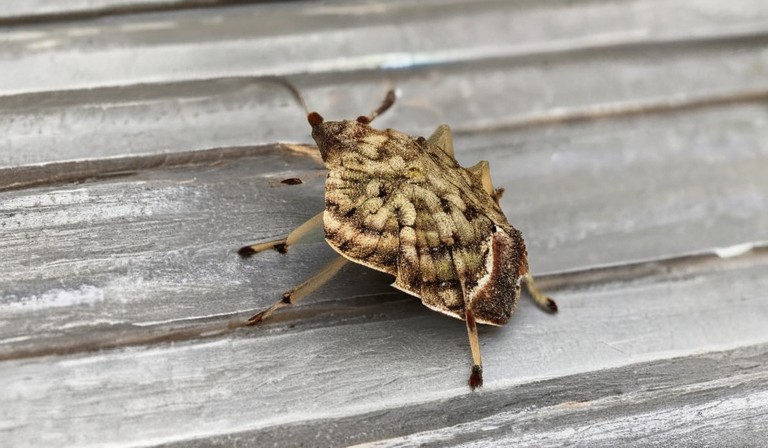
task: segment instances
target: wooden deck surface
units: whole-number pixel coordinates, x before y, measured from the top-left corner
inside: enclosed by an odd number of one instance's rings
[[[765,446],[768,433],[768,5],[762,0],[493,1],[267,2],[155,0],[35,0],[0,10],[0,280],[0,446],[602,446]],[[322,209],[325,171],[313,147],[303,111],[273,76],[290,78],[313,108],[332,120],[366,114],[394,86],[399,102],[374,124],[426,136],[442,122],[453,126],[457,159],[466,166],[488,159],[495,185],[506,189],[501,205],[528,243],[532,271],[561,307],[558,315],[546,315],[525,298],[507,327],[480,329],[486,387],[473,394],[465,384],[470,358],[464,323],[433,312],[389,286],[390,276],[350,265],[316,294],[257,329],[236,327],[335,256],[320,237],[294,247],[287,255],[269,252],[244,261],[235,252],[244,244],[283,235]],[[302,185],[281,184],[289,176],[303,179]]]

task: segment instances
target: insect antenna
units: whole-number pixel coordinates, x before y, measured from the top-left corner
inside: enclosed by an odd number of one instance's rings
[[[283,77],[269,76],[269,77],[262,78],[267,81],[279,84],[286,88],[291,94],[294,98],[301,106],[303,108],[306,115],[309,115],[310,113],[309,109],[303,95],[297,87],[289,80]]]
[[[282,85],[289,91],[294,98],[302,107],[308,118],[309,124],[313,126],[323,123],[323,118],[316,112],[310,112],[304,97],[298,88],[289,80],[284,77],[265,77],[264,80]],[[387,111],[396,102],[396,93],[393,89],[388,91],[384,99],[380,105],[367,116],[361,116],[357,118],[357,121],[364,124],[369,124],[377,117]]]
[[[389,109],[394,103],[396,99],[396,94],[394,90],[389,90],[386,95],[384,99],[378,108],[373,111],[367,116],[361,116],[357,118],[357,122],[364,124],[368,124],[372,122],[375,118],[383,113]]]

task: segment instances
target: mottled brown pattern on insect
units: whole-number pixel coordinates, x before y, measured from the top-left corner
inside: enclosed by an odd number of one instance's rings
[[[521,234],[509,224],[498,204],[503,191],[492,186],[488,162],[483,161],[469,168],[462,168],[454,158],[451,132],[447,125],[440,125],[429,139],[410,136],[394,130],[378,130],[369,126],[370,122],[394,103],[394,92],[389,92],[384,102],[373,112],[354,121],[327,122],[316,112],[307,113],[313,136],[327,168],[325,210],[298,227],[286,237],[241,248],[239,254],[245,257],[270,248],[282,251],[322,224],[327,242],[341,255],[303,283],[285,293],[283,298],[248,320],[249,325],[259,324],[279,308],[290,305],[318,288],[350,261],[368,266],[395,276],[394,286],[421,299],[426,306],[465,321],[473,362],[469,382],[471,389],[483,386],[483,373],[477,323],[503,325],[511,318],[523,281],[536,304],[549,311],[557,312],[557,304],[539,291],[528,271],[527,253]],[[300,95],[290,84],[286,84],[299,99]]]
[[[463,319],[466,306],[473,307],[478,322],[500,325],[508,321],[518,297],[520,277],[528,272],[524,243],[518,231],[508,223],[493,196],[484,189],[481,174],[460,167],[453,157],[437,146],[394,130],[378,130],[357,121],[323,122],[312,129],[328,171],[326,183],[326,210],[324,217],[326,240],[340,253],[370,267],[396,276],[395,286],[420,298],[428,307]]]

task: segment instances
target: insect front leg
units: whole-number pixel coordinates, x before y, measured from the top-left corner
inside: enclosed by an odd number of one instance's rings
[[[529,273],[522,277],[522,280],[535,303],[541,308],[546,311],[553,313],[557,312],[558,308],[556,302],[541,292],[537,286],[531,274]]]
[[[281,253],[286,253],[288,247],[313,230],[323,225],[323,211],[316,215],[292,231],[287,237],[254,244],[242,247],[238,250],[238,254],[242,257],[249,257],[255,254],[266,250],[273,249]]]
[[[332,278],[348,261],[344,256],[338,256],[310,278],[291,290],[285,292],[282,298],[268,308],[258,313],[247,320],[246,324],[250,326],[257,325],[269,317],[278,309],[295,303],[313,292],[319,288]]]

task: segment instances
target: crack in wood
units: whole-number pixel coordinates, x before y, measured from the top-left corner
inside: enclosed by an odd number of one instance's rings
[[[473,127],[463,127],[453,129],[454,134],[472,134],[531,128],[550,125],[571,124],[596,120],[617,119],[641,115],[660,114],[727,106],[739,104],[760,103],[768,101],[768,89],[755,89],[743,91],[699,96],[684,95],[677,97],[652,99],[640,101],[596,104],[590,106],[555,110],[541,114],[537,114],[519,118],[505,122]]]
[[[189,9],[213,8],[222,6],[254,3],[254,0],[178,0],[155,4],[147,3],[121,4],[83,9],[63,10],[59,12],[28,14],[0,17],[0,26],[26,26],[44,23],[48,24],[52,23],[95,19],[110,16],[151,13]]]
[[[252,310],[198,319],[184,319],[184,323],[173,322],[147,326],[119,325],[88,329],[88,335],[81,339],[68,340],[60,335],[38,341],[36,346],[0,352],[0,361],[48,356],[58,356],[103,350],[214,338],[247,326],[245,318],[253,314]],[[768,245],[761,245],[738,257],[723,258],[713,254],[701,254],[576,271],[537,276],[538,283],[555,294],[557,290],[586,288],[601,284],[638,280],[655,276],[663,276],[688,277],[712,271],[734,269],[750,266],[768,265]],[[329,309],[318,306],[284,311],[279,314],[263,327],[292,326],[292,322],[323,317]],[[336,308],[335,313],[337,322],[339,316],[361,316],[365,311],[359,307],[347,307],[343,310]],[[402,301],[387,304],[390,306],[402,306]],[[383,305],[379,305],[379,314]]]
[[[586,372],[486,391],[481,395],[464,395],[398,407],[396,412],[385,410],[339,418],[312,420],[220,435],[213,435],[166,445],[170,447],[211,447],[258,444],[268,445],[287,440],[294,442],[306,440],[308,444],[333,445],[340,440],[358,447],[463,446],[483,440],[511,446],[612,446],[629,441],[634,445],[646,446],[643,442],[653,438],[669,440],[669,434],[674,434],[681,445],[692,446],[701,441],[704,431],[711,446],[729,445],[735,435],[711,417],[752,420],[738,423],[734,431],[742,431],[758,439],[762,429],[758,422],[765,419],[765,404],[754,402],[747,408],[717,405],[732,398],[750,400],[751,394],[763,390],[768,380],[768,344],[760,344],[731,350],[632,364],[627,366]],[[684,424],[675,425],[671,414],[688,416]],[[369,430],[359,431],[362,424]],[[631,423],[619,424],[627,418]]]
[[[276,143],[266,145],[217,148],[205,150],[100,159],[50,163],[41,165],[28,166],[0,169],[0,192],[42,186],[89,181],[118,176],[127,176],[135,174],[139,171],[175,167],[211,164],[224,160],[253,157],[278,151],[283,151],[316,159],[320,164],[320,157],[316,153],[316,148],[300,144]]]
[[[143,170],[171,167],[199,165],[223,160],[257,156],[270,151],[285,150],[310,157],[320,162],[315,146],[296,143],[275,143],[266,145],[214,148],[205,150],[88,160],[80,160],[0,169],[0,192],[61,183],[79,182]],[[643,101],[608,103],[576,108],[556,110],[495,124],[453,129],[454,134],[473,134],[523,129],[562,124],[568,124],[599,120],[616,119],[641,115],[660,114],[752,103],[768,102],[768,89],[753,89],[712,95],[690,96],[681,96],[677,98],[662,98]],[[265,82],[273,82],[272,77],[264,77]]]

